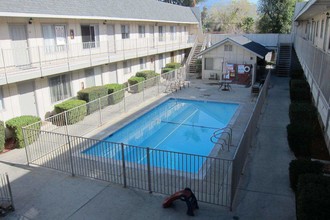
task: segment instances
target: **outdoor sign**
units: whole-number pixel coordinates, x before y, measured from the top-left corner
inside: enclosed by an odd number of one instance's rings
[[[64,45],[66,44],[65,37],[65,29],[63,25],[60,26],[58,25],[55,26],[56,43],[58,45]]]
[[[231,77],[235,77],[235,69],[234,64],[230,64],[228,63],[226,64],[227,72],[230,76]]]

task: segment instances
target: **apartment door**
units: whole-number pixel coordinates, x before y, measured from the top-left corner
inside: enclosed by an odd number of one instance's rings
[[[109,72],[110,72],[109,78],[109,82],[112,83],[118,83],[117,68],[117,63],[112,63],[111,65],[110,63],[110,68]]]
[[[90,69],[85,69],[86,86],[86,88],[90,87],[95,86],[95,78],[94,69],[92,68],[88,68]]]
[[[12,44],[12,49],[14,65],[18,67],[29,67],[30,65],[30,59],[29,55],[27,37],[26,30],[26,26],[24,25],[11,25],[9,26]]]
[[[113,25],[107,25],[107,30],[109,46],[109,51],[112,52],[116,52],[115,36],[115,26]]]
[[[150,30],[150,39],[151,37],[150,41],[150,45],[151,47],[155,47],[155,33],[154,26],[152,25],[149,26]]]
[[[32,84],[30,80],[29,82],[23,83],[18,84],[19,101],[21,113],[21,115],[32,115],[36,116],[38,115],[36,103],[35,94],[34,89],[35,91],[34,84],[33,82]]]

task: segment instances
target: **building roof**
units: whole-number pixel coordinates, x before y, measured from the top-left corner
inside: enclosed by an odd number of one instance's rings
[[[309,0],[308,2],[298,3],[296,5],[296,10],[294,18],[294,21],[299,20],[307,20],[314,17],[315,16],[328,11],[330,6],[330,1],[328,0]]]
[[[190,23],[197,24],[198,20],[190,7],[186,7],[162,2],[155,0],[0,0],[0,17],[23,17],[58,18],[87,19],[117,20],[144,21],[179,23]]]
[[[225,39],[213,45],[200,53],[199,55],[202,55],[228,42],[231,42],[239,46],[241,46],[253,53],[257,55],[258,57],[263,58],[267,55],[266,54],[270,52],[271,51],[264,46],[251,40],[246,37],[242,36],[235,36],[233,37],[228,37]]]

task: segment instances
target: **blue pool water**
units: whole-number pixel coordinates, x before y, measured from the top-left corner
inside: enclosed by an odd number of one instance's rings
[[[181,99],[169,99],[116,132],[104,139],[106,141],[150,148],[151,160],[151,164],[155,166],[187,171],[193,172],[197,172],[204,161],[198,158],[190,159],[181,155],[163,156],[159,156],[157,151],[153,151],[152,149],[171,151],[205,156],[209,155],[214,146],[210,139],[214,131],[220,128],[226,127],[238,108],[238,104],[187,100]],[[84,154],[118,159],[121,160],[122,156],[120,152],[109,149],[105,149],[104,144],[100,143],[91,147],[83,152]],[[142,164],[146,164],[146,156],[137,148],[126,147],[124,153],[125,157],[125,161],[134,162]]]

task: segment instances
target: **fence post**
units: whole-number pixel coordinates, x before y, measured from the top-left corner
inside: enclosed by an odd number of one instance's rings
[[[124,92],[124,96],[123,100],[124,106],[124,112],[126,112],[126,94],[125,93],[127,92]]]
[[[146,148],[147,152],[147,171],[148,183],[148,187],[149,193],[152,193],[152,189],[150,188],[152,188],[151,183],[151,175],[150,160],[150,148],[148,147]]]
[[[12,192],[10,184],[9,177],[7,173],[5,173],[6,178],[7,182],[7,185],[10,198],[12,212],[13,211],[15,210],[13,199]]]
[[[23,137],[25,146],[25,150],[27,161],[27,165],[29,166],[30,165],[29,161],[28,148],[27,150],[28,146],[27,137],[26,133],[26,129],[24,126],[22,129],[23,133]]]
[[[143,101],[145,101],[145,83],[146,82],[142,81],[143,85]]]
[[[161,94],[160,93],[160,84],[161,76],[157,76],[158,80],[156,81],[158,81],[157,86],[158,84],[158,94],[157,95]]]
[[[102,124],[102,118],[101,105],[101,98],[98,99],[99,109],[99,115],[100,127]]]
[[[67,138],[69,149],[70,158],[71,172],[72,176],[75,176],[74,171],[73,163],[72,152],[72,148],[70,140],[70,136],[68,135],[67,134]]]
[[[128,187],[127,186],[126,179],[126,171],[125,162],[124,149],[124,145],[125,144],[121,143],[121,146],[122,160],[123,176],[124,188]]]
[[[67,115],[67,111],[64,112],[65,121],[66,135],[69,135],[68,126],[68,120]]]

